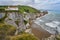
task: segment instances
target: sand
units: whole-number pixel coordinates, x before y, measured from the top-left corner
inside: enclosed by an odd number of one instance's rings
[[[32,29],[32,33],[41,40],[45,38],[47,38],[51,36],[51,34],[47,31],[42,28],[40,28],[42,27],[34,23],[33,22],[31,27]]]

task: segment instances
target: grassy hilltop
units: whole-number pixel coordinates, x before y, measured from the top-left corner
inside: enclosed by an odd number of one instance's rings
[[[18,7],[20,12],[22,13],[26,11],[26,12],[29,11],[29,13],[39,13],[40,11],[34,8],[29,6],[25,6],[19,5],[20,6],[16,6]],[[9,6],[0,6],[0,10],[3,10]]]
[[[23,13],[23,12],[28,11],[30,12],[28,13],[39,13],[40,11],[32,7],[28,6],[19,6],[19,11]]]

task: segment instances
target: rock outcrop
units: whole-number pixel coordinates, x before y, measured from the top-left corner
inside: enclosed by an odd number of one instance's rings
[[[12,25],[14,25],[16,27],[18,27],[16,28],[20,31],[27,29],[26,28],[24,24],[23,15],[17,12],[12,12],[7,14],[7,18],[5,20],[6,23]],[[17,23],[16,24],[16,22],[17,22]]]

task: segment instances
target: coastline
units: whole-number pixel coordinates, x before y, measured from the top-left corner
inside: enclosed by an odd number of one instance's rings
[[[37,23],[32,23],[32,33],[41,40],[45,38],[47,38],[51,36],[51,35],[48,31],[44,30],[41,26],[36,24]]]

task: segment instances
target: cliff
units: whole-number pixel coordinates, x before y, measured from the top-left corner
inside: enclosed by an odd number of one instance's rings
[[[0,6],[0,9],[1,11],[0,11],[0,14],[1,16],[0,16],[0,23],[2,21],[6,22],[6,24],[14,25],[17,29],[16,29],[16,35],[18,32],[25,31],[26,30],[26,25],[28,23],[24,24],[24,19],[25,21],[28,21],[29,24],[30,24],[31,27],[31,21],[35,19],[38,17],[42,16],[48,13],[46,11],[45,12],[40,12],[39,10],[36,9],[28,6]],[[27,19],[26,18],[27,18]],[[26,20],[25,19],[26,19]]]

